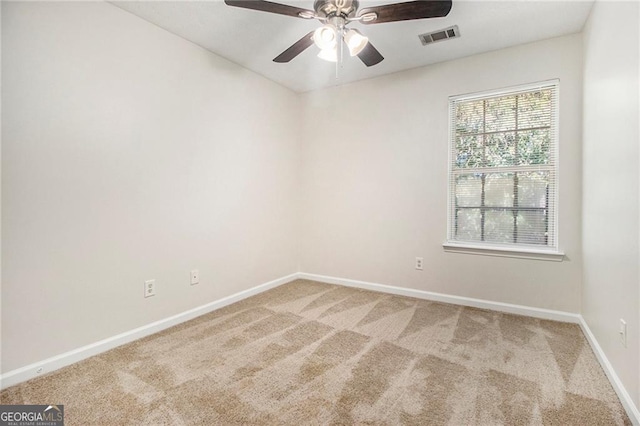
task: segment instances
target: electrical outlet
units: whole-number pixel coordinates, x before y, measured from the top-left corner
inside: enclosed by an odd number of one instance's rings
[[[199,283],[199,270],[195,269],[193,270],[191,270],[190,277],[190,281],[191,285],[194,285]]]
[[[620,319],[620,328],[619,332],[621,341],[624,347],[627,347],[627,324],[625,320],[624,319]]]
[[[423,258],[421,257],[416,257],[415,260],[415,269],[418,270],[423,270]]]
[[[156,294],[155,290],[156,286],[155,283],[155,279],[151,279],[153,280],[149,280],[145,281],[144,286],[144,296],[145,298],[153,296]]]

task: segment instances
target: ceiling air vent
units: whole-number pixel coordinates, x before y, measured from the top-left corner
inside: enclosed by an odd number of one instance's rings
[[[460,35],[459,30],[457,24],[455,26],[429,33],[422,34],[418,36],[422,44],[425,45],[431,44],[436,42],[459,37]]]

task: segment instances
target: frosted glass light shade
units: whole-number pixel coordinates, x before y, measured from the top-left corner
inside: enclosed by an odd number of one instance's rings
[[[322,59],[331,62],[337,62],[337,50],[335,47],[332,49],[322,49],[317,56]]]
[[[321,50],[330,49],[334,48],[337,43],[337,31],[336,27],[330,24],[325,25],[315,30],[313,37],[314,42]]]
[[[345,34],[344,39],[346,43],[349,50],[351,56],[355,56],[359,54],[364,48],[368,42],[368,38],[360,33],[358,30],[353,29],[349,29]]]

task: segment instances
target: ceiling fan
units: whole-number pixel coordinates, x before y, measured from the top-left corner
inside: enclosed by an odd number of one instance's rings
[[[359,22],[363,24],[374,24],[428,18],[443,17],[448,14],[452,6],[452,0],[420,0],[369,7],[358,10],[359,0],[315,0],[313,11],[283,4],[261,0],[225,0],[226,5],[306,19],[316,19],[325,24],[307,34],[275,58],[274,62],[285,63],[290,61],[313,44],[320,48],[318,57],[335,63],[342,56],[343,40],[351,56],[358,56],[367,67],[372,66],[381,62],[384,58],[362,33],[355,29],[346,28],[352,22]]]

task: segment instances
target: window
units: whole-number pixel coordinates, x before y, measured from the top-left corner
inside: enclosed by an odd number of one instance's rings
[[[557,185],[558,81],[553,81],[496,92],[450,97],[450,110],[449,226],[446,247],[462,246],[503,251],[538,252],[557,252]]]

